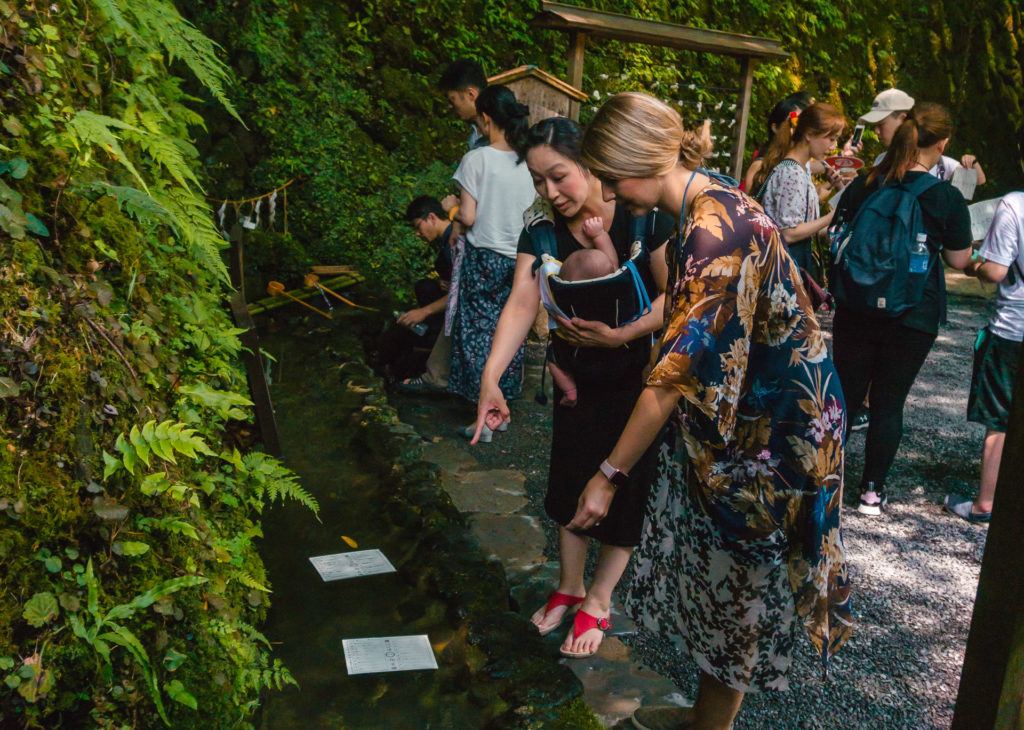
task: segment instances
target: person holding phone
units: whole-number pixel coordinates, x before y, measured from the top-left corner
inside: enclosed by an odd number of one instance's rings
[[[880,142],[886,149],[875,158],[873,166],[878,167],[885,157],[893,141],[894,135],[908,117],[915,104],[914,98],[899,89],[892,88],[880,92],[873,101],[871,110],[860,117],[858,122],[873,128]],[[951,180],[956,169],[960,167],[977,170],[977,185],[985,184],[987,179],[981,164],[974,155],[964,154],[959,161],[943,154],[927,172],[941,180]]]

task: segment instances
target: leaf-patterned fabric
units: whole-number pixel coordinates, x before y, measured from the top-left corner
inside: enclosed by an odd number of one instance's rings
[[[681,571],[715,563],[722,580],[698,600],[711,604],[691,613],[691,625],[679,628],[694,635],[706,633],[717,637],[701,665],[717,666],[716,678],[740,690],[784,687],[789,657],[763,653],[764,642],[787,646],[780,637],[765,636],[751,642],[751,625],[758,624],[762,631],[785,631],[753,616],[784,599],[791,602],[823,664],[850,636],[849,583],[840,526],[844,460],[845,408],[841,388],[797,267],[787,253],[776,225],[751,197],[712,183],[697,194],[676,246],[668,254],[670,282],[664,332],[648,384],[675,388],[681,393],[673,436],[686,450],[662,450],[665,457],[686,460],[677,472],[699,521],[706,517],[717,538],[712,559],[698,529],[672,538],[685,550],[706,555],[699,561],[672,560]],[[749,556],[760,545],[772,548],[760,553],[762,565],[783,561],[792,598],[729,589],[740,584],[750,586],[756,560]],[[652,571],[642,562],[659,559],[658,524],[651,524],[640,547],[638,576]],[[758,590],[771,592],[777,581],[763,580]],[[741,656],[738,646],[757,649],[757,656]],[[680,595],[680,602],[697,601],[694,596]],[[640,606],[640,594],[631,597],[631,605]],[[672,470],[662,470],[663,478],[671,481]],[[733,566],[721,565],[732,553]],[[743,638],[731,642],[730,631]],[[716,644],[724,653],[713,657]]]

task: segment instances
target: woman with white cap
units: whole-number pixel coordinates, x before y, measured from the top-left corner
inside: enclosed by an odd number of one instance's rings
[[[873,102],[871,110],[860,117],[858,122],[872,128],[887,151],[891,144],[896,131],[907,117],[915,102],[914,98],[899,89],[891,88],[878,93]],[[928,172],[942,180],[950,180],[954,171],[960,167],[977,170],[978,177],[977,185],[983,185],[986,181],[985,173],[974,155],[964,154],[959,162],[953,158],[944,155]],[[874,166],[878,166],[887,153],[883,151],[874,161]]]

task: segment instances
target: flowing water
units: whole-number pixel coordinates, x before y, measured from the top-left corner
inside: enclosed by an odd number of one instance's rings
[[[342,639],[427,633],[437,653],[461,628],[447,619],[447,606],[416,587],[416,576],[396,573],[323,583],[307,558],[311,556],[348,551],[343,535],[356,540],[360,549],[379,548],[399,567],[395,557],[416,549],[406,533],[387,525],[379,480],[359,465],[359,450],[352,445],[355,429],[348,415],[362,402],[342,386],[335,361],[327,353],[332,334],[306,336],[276,335],[263,340],[262,347],[278,359],[272,391],[285,461],[301,478],[304,487],[320,501],[320,523],[307,509],[294,505],[268,510],[264,522],[265,537],[260,548],[272,582],[271,611],[263,631],[301,686],[269,694],[262,711],[262,728],[277,730],[293,728],[470,728],[480,726],[480,709],[470,700],[463,663],[439,661],[439,670],[347,676]]]

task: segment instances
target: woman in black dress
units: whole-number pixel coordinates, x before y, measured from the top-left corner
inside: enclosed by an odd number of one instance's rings
[[[623,489],[600,524],[576,533],[564,527],[571,521],[584,486],[615,443],[643,386],[642,372],[649,358],[651,334],[661,327],[664,283],[666,276],[664,246],[675,226],[670,217],[656,213],[650,242],[650,270],[640,273],[655,285],[649,293],[653,302],[650,313],[618,328],[577,319],[559,321],[555,335],[580,348],[599,348],[602,367],[576,373],[578,400],[573,408],[561,404],[561,393],[555,392],[551,456],[545,510],[560,526],[560,582],[548,601],[531,619],[542,635],[555,630],[570,611],[576,610],[572,629],[561,647],[562,653],[575,658],[595,653],[609,625],[611,595],[639,541],[648,487],[653,477],[655,450],[651,450],[630,476],[631,488]],[[630,257],[632,217],[625,208],[603,199],[600,184],[580,162],[581,131],[575,123],[562,117],[540,121],[530,131],[523,151],[537,191],[553,207],[559,260],[592,244],[581,231],[584,219],[601,216],[622,263]],[[536,257],[525,230],[520,240],[511,296],[503,309],[483,373],[478,408],[477,437],[485,425],[493,430],[510,419],[509,410],[497,382],[525,338],[540,306],[539,283],[533,269]],[[590,588],[584,587],[584,567],[590,537],[602,543],[598,563]]]

